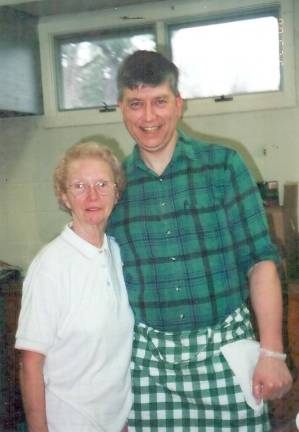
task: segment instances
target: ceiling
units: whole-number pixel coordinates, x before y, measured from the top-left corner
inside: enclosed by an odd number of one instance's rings
[[[153,0],[37,0],[33,1],[27,0],[0,0],[0,6],[9,6],[37,17],[49,16],[72,13],[76,13],[92,11],[108,8],[117,8],[122,6],[138,4],[138,5],[152,2]],[[156,1],[166,1],[164,0],[154,0]]]

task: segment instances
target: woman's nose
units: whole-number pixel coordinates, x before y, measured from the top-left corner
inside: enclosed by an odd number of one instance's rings
[[[97,192],[95,185],[89,184],[88,187],[88,197],[94,199],[98,198],[99,194]]]

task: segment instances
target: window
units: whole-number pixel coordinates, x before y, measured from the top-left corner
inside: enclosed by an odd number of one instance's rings
[[[259,92],[279,91],[281,86],[280,55],[280,28],[277,9],[274,14],[270,11],[268,16],[252,17],[215,22],[190,24],[186,26],[178,25],[169,28],[172,57],[180,71],[180,90],[183,98],[212,97]]]
[[[93,108],[101,106],[106,107],[116,105],[117,100],[116,77],[118,67],[124,57],[138,49],[142,49],[155,50],[156,47],[153,29],[142,28],[144,29],[132,29],[121,32],[110,31],[105,33],[89,34],[80,35],[76,37],[55,37],[55,43],[56,63],[57,67],[58,99],[59,110],[67,110]]]
[[[51,127],[121,122],[121,115],[116,106],[116,70],[123,57],[136,49],[157,49],[169,54],[180,69],[180,90],[186,100],[184,117],[199,116],[236,112],[293,107],[296,102],[294,42],[294,0],[241,0],[184,0],[173,0],[124,6],[86,14],[43,18],[39,24],[39,32],[45,119],[45,127]]]

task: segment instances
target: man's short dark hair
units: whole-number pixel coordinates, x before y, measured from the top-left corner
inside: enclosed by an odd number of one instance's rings
[[[170,61],[160,53],[152,51],[139,50],[125,58],[118,71],[117,81],[118,95],[118,100],[121,100],[123,96],[123,90],[126,88],[133,89],[143,85],[157,86],[163,83],[168,82],[172,91],[176,96],[179,95],[178,86],[178,68]]]

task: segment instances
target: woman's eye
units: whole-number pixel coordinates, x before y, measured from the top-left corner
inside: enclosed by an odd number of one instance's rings
[[[107,182],[103,181],[99,182],[98,183],[97,181],[96,186],[98,189],[103,189],[107,186]]]
[[[75,189],[80,190],[84,190],[85,186],[85,184],[83,183],[76,183],[78,184],[74,184]]]

